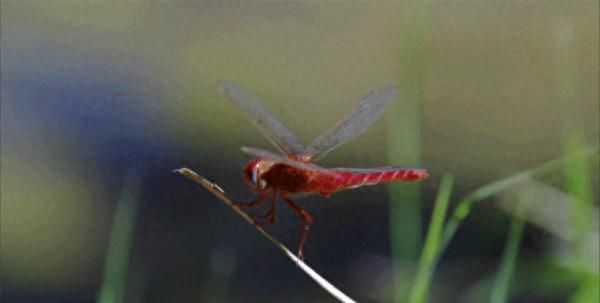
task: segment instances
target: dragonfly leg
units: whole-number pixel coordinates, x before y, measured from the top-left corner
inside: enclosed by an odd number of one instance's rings
[[[253,200],[251,201],[239,201],[235,203],[237,204],[244,207],[253,207],[258,205],[265,201],[265,199],[269,196],[271,192],[268,190],[266,190],[262,192]]]
[[[307,239],[309,230],[312,223],[312,216],[290,199],[286,196],[282,194],[282,199],[297,213],[304,222],[302,229],[300,244],[298,250],[298,258],[303,260],[303,251],[304,245]]]
[[[261,221],[256,223],[262,226],[271,225],[275,223],[276,203],[277,197],[276,193],[272,195],[271,203],[267,211],[264,215],[254,215],[255,219],[260,219]]]

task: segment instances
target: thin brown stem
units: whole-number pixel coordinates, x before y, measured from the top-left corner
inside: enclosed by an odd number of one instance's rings
[[[235,203],[233,199],[228,196],[223,189],[216,184],[209,181],[188,168],[182,168],[172,171],[186,177],[200,185],[218,198],[225,204],[231,208],[277,247],[294,263],[321,287],[341,302],[355,302],[355,301],[342,292],[321,276],[293,253],[284,245],[278,240],[265,231],[251,216]]]

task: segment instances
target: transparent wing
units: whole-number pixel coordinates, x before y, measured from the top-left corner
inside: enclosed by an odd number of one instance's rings
[[[392,87],[387,87],[372,92],[363,98],[352,110],[346,117],[335,126],[327,130],[313,141],[304,151],[304,155],[313,160],[317,160],[322,158],[332,150],[339,146],[361,134],[374,123],[383,112],[385,108],[394,98],[396,94],[396,88]]]
[[[244,146],[240,149],[244,152],[251,155],[256,158],[270,160],[276,162],[280,162],[285,164],[291,166],[306,170],[310,170],[315,171],[326,174],[335,175],[336,173],[330,169],[326,169],[311,163],[303,162],[298,161],[287,158],[283,156],[277,155],[268,151],[257,148]]]
[[[361,174],[380,173],[391,172],[401,170],[407,170],[427,172],[427,170],[426,169],[410,167],[400,166],[386,166],[386,167],[364,168],[333,168],[331,169],[338,170],[339,170],[355,174]]]
[[[278,120],[266,109],[262,105],[260,100],[245,89],[231,81],[221,81],[219,84],[219,90],[227,96],[236,106],[242,110],[265,136],[280,150],[287,155],[297,155],[302,153],[304,149],[295,135]]]

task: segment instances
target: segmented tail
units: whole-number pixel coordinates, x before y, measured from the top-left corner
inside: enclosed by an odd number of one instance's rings
[[[340,169],[340,172],[345,179],[343,186],[345,188],[354,188],[369,185],[374,185],[382,182],[401,181],[418,181],[427,178],[429,175],[427,171],[423,169],[405,168],[387,168],[385,169]]]

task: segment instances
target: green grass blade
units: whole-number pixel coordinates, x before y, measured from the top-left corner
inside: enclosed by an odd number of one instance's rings
[[[600,302],[600,277],[597,275],[590,275],[581,282],[578,289],[574,295],[570,298],[569,303],[579,303]]]
[[[400,73],[400,85],[397,100],[389,108],[391,126],[389,130],[388,151],[388,163],[400,163],[404,165],[419,166],[421,160],[422,150],[421,146],[422,108],[424,93],[424,76],[425,66],[424,61],[425,35],[429,17],[429,4],[417,2],[406,2],[403,8],[399,58],[401,66]],[[394,261],[395,282],[393,293],[393,300],[397,302],[406,300],[407,282],[405,277],[412,276],[411,268],[405,265],[417,260],[422,242],[421,185],[417,183],[410,184],[393,184],[389,185],[390,205],[390,239],[392,254]]]
[[[563,170],[565,190],[571,198],[573,203],[569,213],[570,218],[569,222],[573,231],[573,239],[569,242],[572,249],[568,260],[571,270],[582,276],[579,287],[569,302],[599,302],[599,280],[597,272],[590,276],[590,266],[595,263],[590,261],[589,243],[590,237],[595,228],[592,214],[594,210],[589,158],[585,157],[574,157],[569,159]],[[553,29],[554,39],[554,86],[559,100],[564,106],[565,110],[562,114],[562,143],[564,152],[568,154],[585,146],[584,124],[581,109],[575,101],[581,99],[578,82],[578,55],[575,42],[578,37],[577,28],[573,20],[567,19],[556,24]],[[599,258],[593,252],[591,258]]]
[[[592,227],[592,216],[589,216],[593,209],[592,192],[588,157],[573,157],[568,159],[564,169],[564,179],[566,192],[570,195],[574,203],[570,216],[570,223],[573,227],[575,236],[573,241],[574,251],[572,257],[574,266],[579,269],[585,269],[588,265],[585,250],[587,245],[586,240],[589,233]],[[584,141],[583,134],[579,131],[574,131],[564,139],[564,148],[566,152],[571,152],[578,149],[584,145]]]
[[[565,110],[561,114],[563,151],[568,154],[580,149],[585,146],[584,123],[580,106],[576,100],[580,99],[578,75],[578,54],[575,47],[578,33],[574,20],[566,19],[556,24],[551,29],[553,36],[553,64],[554,86],[558,101],[562,103]],[[586,270],[585,248],[585,239],[589,233],[592,221],[589,214],[592,210],[592,194],[588,159],[584,157],[574,157],[569,159],[564,171],[565,190],[572,197],[574,204],[570,213],[570,223],[574,230],[574,239],[572,243],[574,249],[571,255],[574,268]]]
[[[438,261],[452,239],[459,225],[469,213],[474,203],[481,201],[522,182],[534,177],[541,176],[558,169],[565,165],[575,157],[587,157],[592,155],[598,153],[598,147],[590,147],[585,149],[558,159],[547,162],[535,168],[523,171],[519,173],[492,183],[483,186],[464,197],[458,204],[451,217],[444,229],[443,238],[443,244],[437,255]]]
[[[389,110],[391,114],[388,145],[388,163],[401,163],[405,165],[416,166],[420,164],[422,151],[421,146],[422,108],[424,89],[424,67],[425,29],[428,18],[428,4],[415,2],[406,4],[404,17],[405,23],[401,32],[400,61],[402,66],[400,87],[396,102],[392,103]],[[390,228],[392,248],[392,253],[395,259],[416,260],[422,243],[421,226],[420,184],[415,183],[411,184],[393,184],[389,185],[390,202]]]
[[[441,244],[441,238],[444,221],[453,185],[453,177],[449,175],[445,175],[442,179],[434,207],[431,220],[424,247],[421,254],[418,270],[412,287],[409,296],[408,303],[422,303],[426,301],[431,281],[437,253]]]
[[[128,176],[125,181],[123,190],[116,209],[107,251],[102,282],[97,298],[97,303],[118,303],[123,302],[123,296],[124,296],[131,244],[134,229],[139,197],[140,181],[136,176]]]
[[[498,181],[487,184],[472,192],[459,201],[458,205],[444,228],[442,238],[442,243],[437,252],[432,266],[430,275],[432,275],[441,257],[447,248],[458,228],[462,222],[470,212],[471,209],[474,204],[492,196],[522,182],[535,177],[542,176],[556,170],[560,169],[574,159],[598,155],[598,146],[593,146],[567,155],[561,158],[547,162],[539,166],[516,174]]]
[[[516,213],[512,218],[509,232],[497,276],[492,288],[490,299],[490,303],[502,303],[507,302],[507,299],[511,281],[515,267],[516,261],[524,227],[523,209],[526,202],[520,197],[516,207]]]

